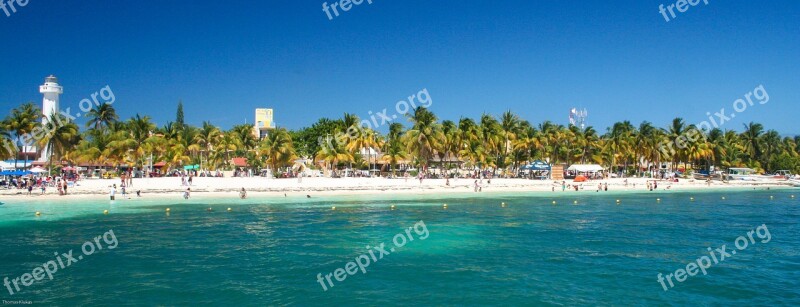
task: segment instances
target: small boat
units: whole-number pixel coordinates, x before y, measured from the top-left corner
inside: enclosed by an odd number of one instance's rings
[[[762,180],[763,176],[758,175],[754,169],[748,168],[729,168],[727,176],[729,180],[734,180],[755,181]]]
[[[774,173],[774,174],[768,176],[770,176],[775,179],[789,179],[793,177],[793,174],[788,170],[779,170]]]

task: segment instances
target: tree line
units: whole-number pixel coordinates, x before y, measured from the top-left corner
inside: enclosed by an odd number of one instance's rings
[[[535,125],[508,110],[497,117],[486,113],[476,119],[463,117],[457,121],[441,120],[428,108],[418,107],[406,115],[408,128],[398,122],[390,123],[387,134],[362,126],[358,116],[346,113],[338,119],[322,118],[309,127],[293,130],[277,127],[261,140],[256,137],[253,125],[243,124],[224,130],[205,120],[200,127],[184,123],[183,106],[179,103],[175,121],[158,126],[149,117],[138,114],[122,121],[111,104],[97,105],[85,115],[87,121],[83,129],[57,113],[42,124],[41,111],[31,102],[13,109],[0,123],[0,159],[17,158],[21,148],[20,138],[38,132],[31,145],[41,148],[50,146],[49,161],[62,161],[51,166],[87,164],[143,167],[162,161],[168,169],[197,164],[208,170],[232,170],[231,157],[245,157],[253,169],[269,168],[273,170],[292,166],[298,158],[308,158],[313,164],[331,170],[347,167],[370,169],[379,164],[385,166],[382,171],[394,172],[401,163],[423,169],[436,166],[440,169],[451,169],[461,162],[463,167],[513,172],[532,160],[543,160],[553,164],[597,163],[616,172],[643,175],[649,168],[666,164],[676,168],[706,170],[713,166],[720,168],[747,167],[763,172],[785,169],[800,174],[800,136],[782,137],[776,130],[767,130],[759,123],[745,123],[742,131],[714,129],[700,132],[700,137],[687,139],[684,134],[698,128],[676,117],[668,127],[660,128],[646,121],[636,126],[629,121],[616,122],[602,133],[590,126],[582,129],[573,125],[565,126],[547,120]],[[664,150],[663,144],[681,142],[683,146]],[[381,153],[364,152],[372,148]]]

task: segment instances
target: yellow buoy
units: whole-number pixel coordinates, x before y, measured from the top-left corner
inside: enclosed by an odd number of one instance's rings
[[[337,207],[333,206],[332,205],[331,210],[336,210],[336,208]]]
[[[107,214],[110,212],[108,210],[103,210],[105,211],[102,213]]]
[[[394,210],[395,209],[395,205],[391,205],[391,209]]]
[[[170,212],[170,208],[166,208],[166,212]]]
[[[660,202],[662,200],[659,198],[657,198],[657,202]]]
[[[211,212],[212,210],[212,208],[207,208],[207,211]]]
[[[230,212],[232,211],[232,208],[227,208],[227,211]]]
[[[690,197],[690,201],[694,201],[694,197]]]
[[[770,196],[770,199],[774,199],[774,196]]]
[[[727,198],[723,197],[720,199],[724,200]]]
[[[37,211],[36,213],[35,211],[35,215],[37,216],[40,216],[41,214],[41,213]]]
[[[578,201],[576,200],[572,203],[577,204],[578,204]]]
[[[448,204],[443,204],[443,208],[444,206],[446,209],[447,205]]]
[[[556,205],[557,202],[556,201],[552,201],[552,204],[555,205]]]

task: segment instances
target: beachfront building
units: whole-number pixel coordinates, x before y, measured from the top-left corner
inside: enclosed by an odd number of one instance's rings
[[[273,109],[269,108],[256,108],[255,111],[255,116],[254,135],[260,140],[267,136],[270,130],[275,129],[275,125],[273,121]]]

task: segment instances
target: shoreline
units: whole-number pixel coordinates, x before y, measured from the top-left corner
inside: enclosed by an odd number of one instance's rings
[[[296,178],[286,179],[268,179],[261,177],[237,177],[233,178],[197,177],[191,186],[180,186],[178,177],[135,179],[126,196],[121,195],[120,179],[87,179],[68,189],[69,194],[60,196],[54,188],[48,188],[46,194],[40,196],[40,190],[35,188],[31,195],[27,195],[27,190],[7,189],[0,190],[0,196],[15,201],[94,200],[108,200],[111,186],[117,184],[116,200],[122,200],[126,197],[137,200],[136,191],[140,189],[143,198],[155,200],[160,199],[170,200],[183,199],[182,195],[187,188],[191,188],[191,199],[239,198],[241,187],[246,189],[248,198],[301,197],[308,195],[313,197],[379,195],[393,194],[406,196],[411,195],[428,196],[438,194],[454,195],[532,192],[549,193],[556,195],[585,195],[597,192],[597,185],[601,183],[608,185],[608,191],[600,190],[601,196],[610,192],[661,192],[739,190],[760,189],[793,189],[791,185],[778,182],[733,182],[723,183],[713,180],[711,185],[695,180],[681,180],[677,182],[659,181],[658,190],[649,191],[646,187],[647,178],[627,178],[628,186],[624,184],[625,178],[616,178],[579,183],[579,192],[568,188],[563,192],[561,185],[552,180],[502,179],[483,180],[482,192],[474,192],[474,179],[459,179],[450,181],[451,185],[447,186],[444,179],[426,179],[421,183],[416,179],[358,178],[304,178],[300,183]],[[573,184],[570,179],[567,185]]]

